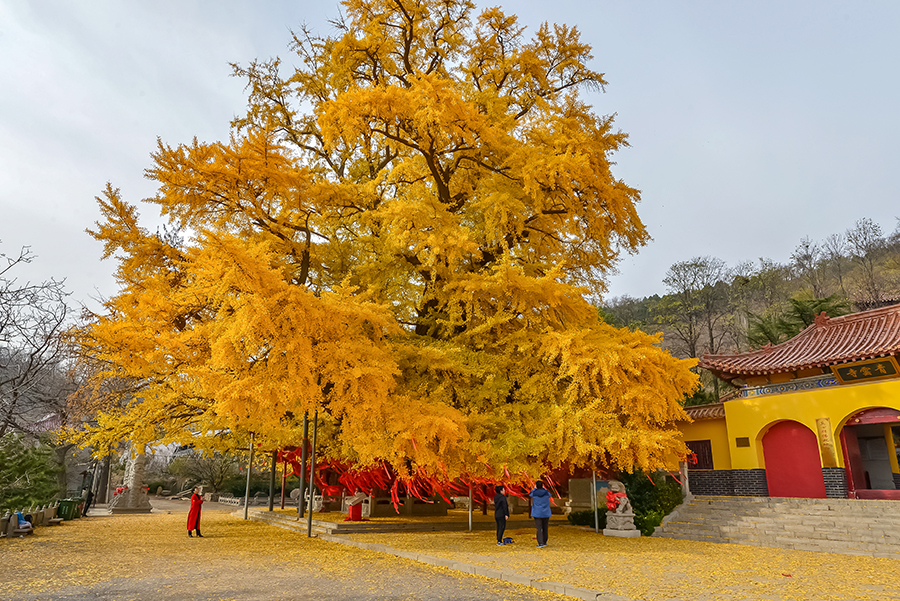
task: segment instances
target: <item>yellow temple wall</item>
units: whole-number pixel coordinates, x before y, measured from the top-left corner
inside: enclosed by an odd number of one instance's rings
[[[828,464],[829,459],[823,451],[822,438],[819,434],[819,419],[828,418],[837,467],[844,467],[839,437],[840,431],[846,421],[852,415],[868,408],[885,407],[900,410],[900,380],[893,379],[876,382],[844,385],[786,393],[736,399],[724,403],[726,416],[728,455],[732,469],[744,469],[765,468],[762,446],[762,439],[768,429],[778,421],[793,420],[806,425],[820,440],[820,454],[823,466]],[[749,447],[737,447],[737,438],[749,438]],[[693,440],[686,435],[685,440]]]
[[[683,441],[704,440],[710,440],[710,444],[713,458],[713,470],[732,470],[729,447],[729,440],[725,418],[700,420],[690,423],[679,424],[679,428],[683,435]]]

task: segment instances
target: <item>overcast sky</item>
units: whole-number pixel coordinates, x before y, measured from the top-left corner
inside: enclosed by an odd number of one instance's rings
[[[653,239],[637,256],[625,258],[610,285],[610,296],[664,293],[662,278],[671,263],[700,255],[717,256],[730,264],[767,257],[784,263],[804,235],[816,240],[846,229],[863,216],[874,219],[888,233],[895,228],[900,196],[900,2],[893,0],[859,2],[793,1],[702,2],[574,0],[508,0],[500,5],[533,31],[543,21],[576,25],[594,49],[593,69],[606,73],[607,93],[589,96],[599,114],[615,113],[617,126],[630,135],[631,147],[617,154],[615,175],[643,192],[638,210]],[[29,244],[38,259],[17,273],[23,281],[65,277],[75,303],[116,292],[113,261],[100,261],[101,246],[83,232],[100,217],[94,198],[109,180],[131,203],[154,194],[153,183],[142,178],[158,137],[170,144],[227,139],[230,120],[245,107],[242,81],[230,77],[229,63],[281,55],[290,64],[289,30],[305,23],[322,35],[331,31],[326,20],[338,14],[337,1],[240,1],[0,0],[0,252],[11,254]],[[140,208],[152,230],[158,220],[149,205]]]

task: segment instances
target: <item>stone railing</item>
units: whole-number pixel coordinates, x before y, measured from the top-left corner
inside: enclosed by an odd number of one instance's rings
[[[238,507],[243,507],[245,496],[236,497],[230,493],[222,493],[218,495],[218,502],[222,504]],[[263,493],[257,493],[249,499],[249,506],[260,505],[268,505],[268,495]]]
[[[227,505],[232,506],[239,507],[243,505],[244,497],[236,497],[230,493],[221,493],[218,498],[218,503]]]

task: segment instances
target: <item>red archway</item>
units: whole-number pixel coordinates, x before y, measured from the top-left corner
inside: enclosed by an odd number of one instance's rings
[[[858,412],[849,418],[841,429],[840,438],[845,467],[847,475],[848,494],[851,498],[872,499],[891,499],[900,500],[900,490],[874,486],[871,482],[864,463],[857,434],[857,427],[883,424],[900,425],[900,411],[891,408],[881,407],[875,407]]]
[[[817,439],[815,434],[807,427],[795,421],[787,420],[773,425],[763,437],[762,442],[766,468],[766,475],[770,497],[826,498],[826,494]]]

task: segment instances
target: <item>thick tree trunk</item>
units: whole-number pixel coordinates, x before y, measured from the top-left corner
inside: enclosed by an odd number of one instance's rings
[[[68,486],[66,465],[65,461],[67,453],[76,445],[72,444],[66,444],[55,448],[56,459],[60,468],[57,474],[57,482],[61,492],[65,496]]]

